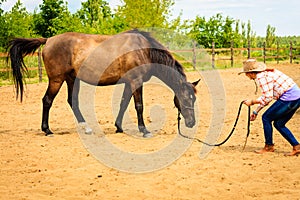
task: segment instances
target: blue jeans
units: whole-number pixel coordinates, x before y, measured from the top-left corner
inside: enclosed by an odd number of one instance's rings
[[[283,101],[279,99],[271,106],[265,112],[262,116],[263,127],[264,129],[265,143],[268,145],[273,145],[273,133],[272,122],[274,122],[274,126],[287,141],[293,146],[297,145],[299,144],[297,140],[291,132],[285,125],[292,117],[300,106],[300,97],[298,100],[290,101]]]

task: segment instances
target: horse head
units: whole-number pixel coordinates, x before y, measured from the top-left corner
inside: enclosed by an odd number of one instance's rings
[[[190,128],[192,128],[195,124],[195,117],[194,106],[196,99],[196,95],[195,97],[196,91],[196,90],[195,86],[199,83],[200,79],[199,80],[192,83],[182,81],[180,84],[180,88],[179,88],[177,93],[174,97],[174,103],[180,113],[181,113],[185,120],[185,125]]]

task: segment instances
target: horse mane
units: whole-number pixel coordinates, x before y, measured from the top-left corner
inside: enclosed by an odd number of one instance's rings
[[[134,30],[127,31],[127,33],[133,33],[142,35],[145,39],[146,38],[150,45],[151,46],[150,51],[150,56],[152,63],[156,63],[165,65],[173,68],[177,71],[178,71],[180,75],[182,75],[186,80],[186,76],[184,72],[183,66],[175,59],[174,58],[170,52],[171,51],[168,51],[166,47],[165,47],[155,39],[151,36],[149,32],[141,31],[137,29],[132,29]]]

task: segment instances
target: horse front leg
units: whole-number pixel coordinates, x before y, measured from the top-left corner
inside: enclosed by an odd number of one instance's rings
[[[122,124],[123,119],[124,115],[125,112],[127,108],[129,103],[132,96],[131,88],[130,84],[126,83],[125,82],[125,87],[123,92],[121,101],[120,105],[120,109],[115,123],[116,129],[117,127],[116,133],[123,133]]]
[[[152,137],[153,136],[151,132],[150,134],[150,131],[148,131],[144,123],[143,114],[143,88],[144,87],[140,86],[133,92],[134,99],[136,112],[137,112],[138,124],[139,131],[143,133],[143,137],[148,138]]]

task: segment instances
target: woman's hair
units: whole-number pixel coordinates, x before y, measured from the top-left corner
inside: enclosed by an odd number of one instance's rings
[[[269,71],[273,72],[275,70],[273,69],[267,69],[264,71]]]

